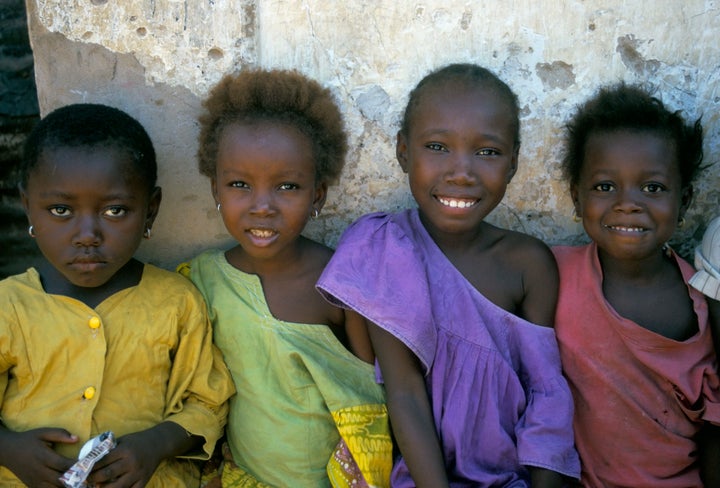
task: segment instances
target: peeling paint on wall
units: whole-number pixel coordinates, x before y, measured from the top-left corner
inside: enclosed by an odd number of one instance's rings
[[[332,89],[346,117],[351,148],[340,184],[330,189],[329,199],[320,219],[311,222],[307,234],[333,245],[347,224],[363,213],[380,209],[395,210],[414,204],[394,155],[395,136],[409,90],[430,70],[453,61],[476,62],[493,70],[517,92],[521,107],[521,146],[519,170],[503,202],[489,217],[494,223],[534,234],[550,243],[575,243],[585,239],[581,227],[572,222],[570,201],[558,168],[562,153],[562,127],[573,110],[602,84],[621,80],[648,85],[663,102],[692,119],[702,116],[706,137],[706,163],[718,162],[720,154],[720,44],[720,5],[711,0],[657,0],[650,9],[641,4],[617,0],[603,1],[511,0],[501,3],[452,0],[379,2],[371,0],[329,3],[318,0],[213,0],[193,2],[178,0],[27,0],[41,107],[44,112],[63,104],[78,101],[98,101],[122,107],[142,120],[157,143],[165,197],[153,239],[142,247],[145,257],[167,267],[204,247],[228,245],[229,240],[213,208],[207,181],[196,172],[196,118],[206,91],[227,72],[253,66],[297,68]],[[696,199],[677,241],[688,256],[709,219],[720,211],[720,165],[711,166],[696,184]]]

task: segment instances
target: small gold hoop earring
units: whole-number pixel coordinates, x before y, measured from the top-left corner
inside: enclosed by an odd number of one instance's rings
[[[320,212],[317,208],[313,208],[313,210],[311,216],[313,219],[317,219],[319,217],[320,213]]]
[[[677,227],[680,228],[682,228],[685,224],[685,218],[683,217],[681,217],[678,221]]]
[[[576,210],[573,210],[573,217],[572,215],[573,222],[578,223],[582,222],[582,218],[578,215]]]
[[[150,239],[151,235],[151,229],[150,227],[146,227],[145,232],[144,230],[143,237],[146,239]]]
[[[28,233],[31,238],[35,238],[36,236],[33,225],[30,225],[28,228]]]

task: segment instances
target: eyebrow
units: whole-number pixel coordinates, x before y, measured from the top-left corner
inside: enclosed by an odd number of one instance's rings
[[[72,194],[60,191],[40,191],[39,193],[41,198],[57,198],[67,200],[77,200],[78,198],[77,194]],[[111,194],[107,194],[102,197],[101,201],[124,200],[136,200],[132,193],[113,193]]]
[[[434,135],[444,135],[449,134],[455,132],[447,129],[436,129],[432,128],[417,134],[422,138],[431,137]],[[498,135],[490,133],[481,133],[475,135],[484,139],[488,139],[498,143],[505,144],[509,142]]]

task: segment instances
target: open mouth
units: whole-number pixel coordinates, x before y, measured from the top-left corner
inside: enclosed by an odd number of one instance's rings
[[[646,229],[642,227],[629,226],[611,225],[604,225],[608,229],[620,232],[633,233],[640,233],[646,231]]]
[[[452,208],[459,208],[463,209],[465,208],[469,208],[477,204],[479,201],[478,199],[460,198],[435,197],[439,202],[445,206]]]
[[[262,239],[266,239],[271,237],[275,235],[277,233],[273,230],[267,229],[249,229],[248,232],[250,234],[254,237]]]

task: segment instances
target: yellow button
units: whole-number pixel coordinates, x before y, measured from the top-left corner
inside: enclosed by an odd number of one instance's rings
[[[92,329],[96,329],[100,327],[101,323],[99,318],[94,316],[90,318],[88,322],[88,326]]]
[[[85,389],[83,396],[84,398],[89,400],[93,398],[95,394],[96,391],[94,387],[89,387]]]

